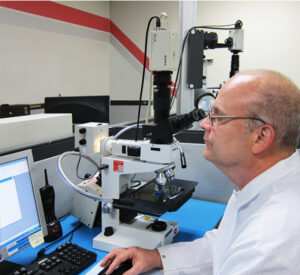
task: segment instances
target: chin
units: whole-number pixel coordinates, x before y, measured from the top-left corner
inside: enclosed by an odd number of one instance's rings
[[[210,161],[211,159],[209,152],[207,148],[208,147],[206,147],[203,153],[203,157],[207,160]]]

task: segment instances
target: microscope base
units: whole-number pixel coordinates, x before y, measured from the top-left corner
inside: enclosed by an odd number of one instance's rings
[[[93,248],[108,252],[115,248],[124,247],[136,246],[148,249],[154,249],[163,245],[169,244],[173,241],[173,237],[178,233],[179,229],[179,224],[175,222],[164,221],[168,227],[162,231],[154,231],[151,226],[155,219],[151,217],[143,215],[139,215],[132,224],[127,224],[123,223],[118,225],[113,226],[114,231],[113,235],[109,236],[104,236],[104,230],[97,236],[93,240]]]

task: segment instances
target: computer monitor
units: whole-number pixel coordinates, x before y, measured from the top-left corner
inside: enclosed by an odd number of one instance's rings
[[[110,96],[71,96],[69,97],[45,97],[44,107],[45,113],[71,113],[73,123],[99,122],[105,123],[109,123],[110,101]]]
[[[21,152],[0,156],[0,262],[4,261],[7,258],[29,245],[29,237],[37,232],[41,229],[38,212],[36,204],[31,175],[31,168],[33,163],[31,150],[27,150]]]

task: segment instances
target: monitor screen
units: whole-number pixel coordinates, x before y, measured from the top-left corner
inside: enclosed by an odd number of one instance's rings
[[[109,123],[109,118],[110,96],[71,96],[69,97],[46,97],[44,105],[45,113],[71,113],[72,117],[73,123],[100,122],[105,123]]]
[[[41,230],[40,224],[33,188],[31,177],[30,168],[32,164],[32,160],[31,149],[18,153],[6,155],[0,157],[0,261],[2,261],[25,247],[29,244],[29,236]]]

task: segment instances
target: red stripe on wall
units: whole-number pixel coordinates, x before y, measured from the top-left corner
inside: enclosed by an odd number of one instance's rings
[[[109,19],[73,8],[64,5],[49,1],[0,1],[0,6],[45,17],[62,21],[83,26],[91,28],[98,30],[109,32],[116,37],[116,38],[142,65],[144,61],[144,53]],[[147,56],[146,64],[146,68],[149,69],[149,59]]]
[[[111,32],[116,38],[132,55],[143,65],[144,63],[144,55],[143,51],[140,50],[126,35],[111,21],[111,25],[110,30]],[[146,67],[149,71],[149,59],[147,56],[146,61]]]
[[[110,32],[137,60],[143,65],[144,61],[144,53],[109,19],[98,15],[96,15],[54,2],[50,1],[0,1],[0,6],[24,12],[57,20],[74,24],[106,32]],[[149,70],[149,59],[147,56],[146,61],[146,69]],[[171,84],[174,86],[174,83]]]
[[[0,6],[4,7],[45,17],[62,21],[79,25],[91,28],[102,31],[109,32],[110,30],[110,20],[104,17],[86,12],[70,7],[57,3],[50,1],[0,1]]]

